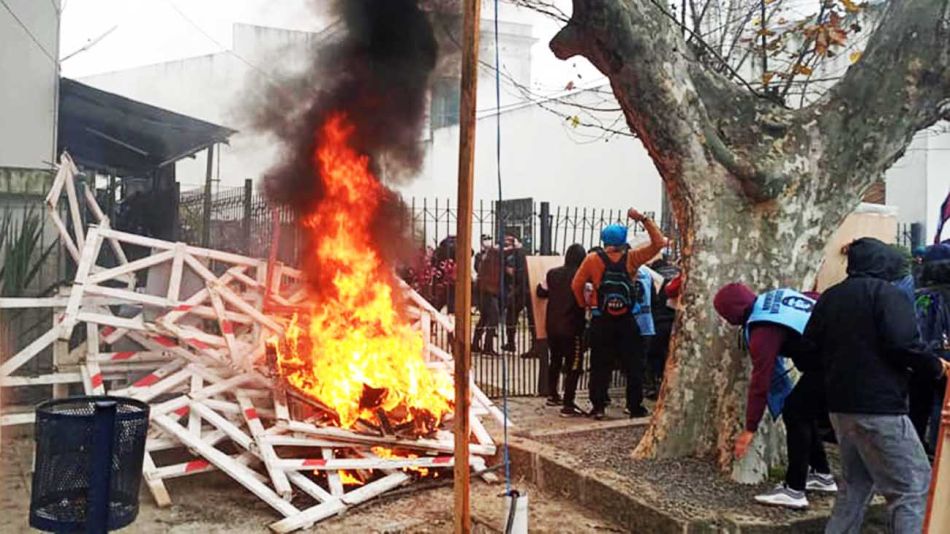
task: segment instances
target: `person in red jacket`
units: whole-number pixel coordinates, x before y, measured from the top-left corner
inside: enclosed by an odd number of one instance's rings
[[[779,359],[783,356],[791,357],[802,375],[780,409],[787,431],[788,466],[785,483],[766,493],[755,497],[758,503],[795,508],[806,508],[809,504],[804,491],[836,492],[837,486],[831,474],[818,426],[819,419],[827,417],[823,376],[820,367],[809,361],[796,360],[801,332],[782,324],[781,320],[764,317],[762,312],[753,316],[757,302],[762,302],[769,312],[785,305],[798,306],[802,330],[817,294],[811,293],[801,294],[788,290],[771,292],[758,296],[743,284],[731,283],[719,290],[714,299],[714,308],[729,324],[745,328],[749,354],[752,360],[752,372],[748,391],[744,430],[737,438],[734,448],[735,457],[741,458],[746,454],[769,402],[770,390],[778,374],[778,382],[788,379],[775,372]],[[780,297],[767,300],[768,295]],[[796,308],[791,308],[791,314],[796,313]]]

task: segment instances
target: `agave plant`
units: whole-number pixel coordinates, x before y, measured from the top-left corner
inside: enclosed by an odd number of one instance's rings
[[[41,250],[41,241],[43,233],[43,214],[31,208],[24,214],[21,222],[17,225],[11,212],[7,211],[0,222],[0,253],[3,261],[0,267],[0,296],[9,297],[25,296],[27,290],[56,246],[56,241],[51,242],[46,248]]]

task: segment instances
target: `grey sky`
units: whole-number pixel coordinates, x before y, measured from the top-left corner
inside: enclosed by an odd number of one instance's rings
[[[325,18],[318,11],[329,7],[331,0],[61,0],[64,5],[62,20],[60,57],[67,56],[115,26],[116,30],[92,47],[62,63],[63,75],[74,78],[215,52],[231,46],[232,24],[240,22],[299,30],[316,30],[323,26]],[[555,91],[564,87],[580,71],[587,82],[600,77],[584,60],[558,61],[547,48],[547,44],[558,28],[557,22],[503,4],[501,19],[533,23],[535,36],[539,39],[533,50],[533,76],[537,88],[543,91]],[[492,2],[485,1],[482,16],[487,18],[493,15]],[[570,0],[559,0],[565,10],[570,10]]]

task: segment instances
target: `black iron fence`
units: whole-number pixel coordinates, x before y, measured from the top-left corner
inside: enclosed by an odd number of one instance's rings
[[[296,264],[302,248],[302,238],[292,212],[285,208],[273,210],[248,181],[245,186],[221,190],[208,201],[202,190],[181,193],[179,204],[177,239],[193,244],[260,257],[267,257],[272,241],[278,243],[280,260]],[[590,248],[598,243],[601,229],[612,223],[628,224],[625,208],[603,209],[561,206],[526,198],[500,202],[480,201],[474,206],[473,243],[477,245],[484,234],[499,243],[503,235],[512,235],[518,238],[529,255],[560,255],[574,242]],[[457,220],[457,207],[451,199],[411,198],[406,203],[407,224],[416,258],[398,270],[405,280],[437,307],[451,313],[454,290],[454,269],[444,261],[454,259],[454,239]],[[540,390],[539,376],[544,366],[536,346],[530,302],[517,308],[511,303],[507,303],[496,348],[502,355],[474,354],[473,372],[476,381],[490,396],[500,395],[504,384],[510,395],[537,395]],[[641,225],[630,226],[634,239],[647,239]],[[274,240],[274,216],[280,219],[279,239]],[[617,372],[612,385],[623,386],[623,378]],[[438,344],[448,347],[449,339],[439,339]],[[582,391],[586,388],[586,376],[579,385]],[[473,310],[474,321],[478,320],[477,311]],[[418,276],[423,269],[428,271],[426,275]]]

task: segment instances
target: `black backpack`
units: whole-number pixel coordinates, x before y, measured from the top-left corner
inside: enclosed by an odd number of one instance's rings
[[[603,249],[597,249],[597,254],[606,267],[603,276],[597,291],[598,301],[598,309],[602,317],[622,317],[631,315],[635,310],[637,305],[642,299],[642,287],[631,278],[627,270],[627,250],[617,262],[612,261]]]

